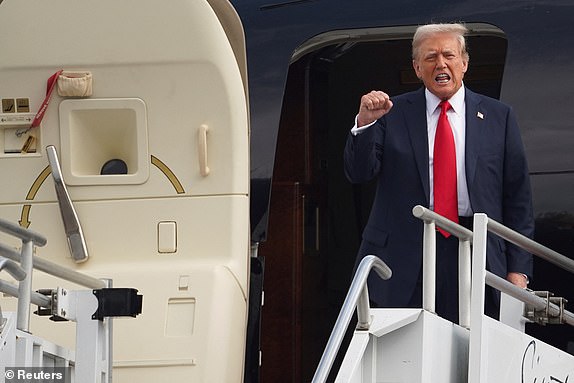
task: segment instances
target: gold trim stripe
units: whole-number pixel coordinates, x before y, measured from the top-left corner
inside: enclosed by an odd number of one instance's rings
[[[152,155],[151,158],[151,163],[157,167],[169,180],[172,184],[178,194],[182,194],[186,192],[185,191],[182,185],[179,181],[177,177],[171,170],[171,169],[160,160],[156,157]]]

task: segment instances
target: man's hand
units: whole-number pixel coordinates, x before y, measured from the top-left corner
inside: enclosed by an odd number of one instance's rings
[[[357,119],[357,126],[360,127],[370,124],[383,116],[392,108],[393,104],[388,95],[381,91],[371,91],[371,92],[362,96],[360,104],[359,113]]]
[[[517,286],[523,289],[527,287],[527,278],[524,274],[520,273],[513,272],[509,272],[507,275],[507,280]]]

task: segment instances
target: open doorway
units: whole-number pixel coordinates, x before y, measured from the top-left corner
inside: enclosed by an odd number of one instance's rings
[[[266,383],[281,381],[303,382],[311,380],[350,283],[363,227],[367,220],[374,192],[374,185],[352,185],[346,180],[343,170],[343,150],[348,133],[354,122],[361,95],[377,88],[393,96],[422,86],[412,70],[411,40],[415,27],[407,27],[341,32],[319,36],[296,52],[288,74],[280,124],[272,188],[267,242],[261,245],[260,254],[266,257],[265,302],[262,312],[262,355],[261,382]],[[471,60],[464,84],[476,91],[498,99],[500,94],[507,44],[503,33],[495,27],[482,25],[469,25],[472,32],[468,39]]]

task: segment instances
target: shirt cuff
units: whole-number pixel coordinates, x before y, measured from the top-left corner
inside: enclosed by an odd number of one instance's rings
[[[526,280],[526,284],[528,285],[530,281],[529,280],[528,275],[527,275],[523,273],[520,274],[523,275]]]
[[[372,122],[372,123],[359,127],[357,126],[357,122],[358,114],[355,118],[355,123],[352,129],[351,130],[351,134],[354,136],[356,136],[362,133],[371,126],[377,122],[375,121]]]

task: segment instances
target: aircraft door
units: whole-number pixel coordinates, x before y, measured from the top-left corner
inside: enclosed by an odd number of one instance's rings
[[[134,287],[143,295],[143,313],[136,319],[117,320],[114,324],[114,380],[147,382],[172,381],[236,382],[242,381],[249,277],[249,133],[243,33],[239,19],[228,1],[177,0],[164,3],[150,0],[125,1],[9,0],[0,2],[0,94],[0,176],[4,182],[0,199],[0,216],[46,235],[49,243],[35,255],[96,277],[113,279],[114,287]],[[47,147],[53,145],[61,166],[63,179],[83,230],[88,257],[79,264],[71,257],[47,156]],[[70,347],[74,332],[73,325],[47,323],[48,319],[33,317],[31,332]],[[34,289],[67,285],[37,272],[34,276]],[[31,122],[43,105],[45,113],[39,126],[30,129]],[[2,298],[2,309],[8,311],[16,306],[14,298]]]

